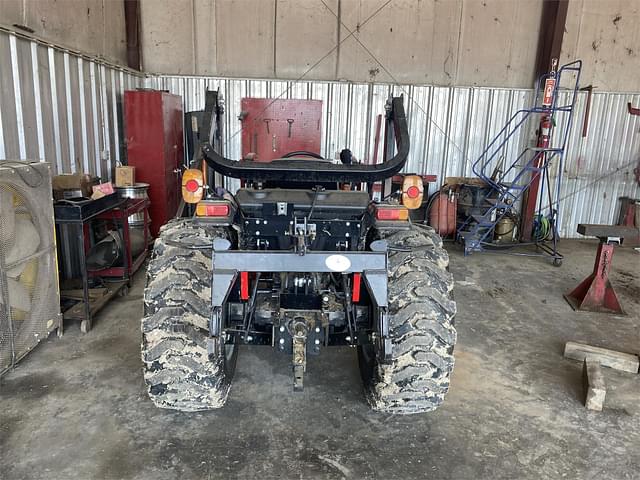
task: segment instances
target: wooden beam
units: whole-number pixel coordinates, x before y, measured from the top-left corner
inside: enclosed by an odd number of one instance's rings
[[[566,22],[569,0],[544,0],[543,4],[537,53],[535,76],[534,82],[543,74],[548,72],[551,62],[553,58],[559,59],[566,25]]]
[[[604,405],[606,394],[606,386],[603,373],[600,364],[597,360],[593,360],[589,358],[585,358],[583,365],[583,378],[585,393],[585,407],[590,410],[597,411],[602,411]]]
[[[591,360],[596,360],[603,366],[631,373],[638,373],[640,366],[640,358],[636,355],[630,354],[570,341],[566,343],[564,354],[565,358],[583,361],[587,358]]]
[[[568,7],[568,0],[544,0],[540,25],[534,83],[536,86],[542,75],[549,73],[552,60],[557,58],[559,62],[566,22]],[[520,229],[520,241],[527,242],[532,240],[533,223],[537,202],[540,177],[536,174],[532,177],[533,181],[530,186],[524,194],[522,199]]]
[[[140,5],[139,0],[124,0],[125,25],[126,31],[127,55],[127,62],[129,67],[137,70],[141,70],[141,59],[140,28]]]

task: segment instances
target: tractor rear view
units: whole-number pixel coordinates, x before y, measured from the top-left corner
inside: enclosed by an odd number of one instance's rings
[[[374,410],[401,414],[431,411],[441,404],[449,387],[455,341],[453,283],[441,238],[428,226],[410,222],[409,210],[421,206],[423,190],[421,177],[405,176],[401,192],[383,192],[383,201],[373,201],[373,184],[390,178],[404,167],[410,147],[402,97],[391,98],[386,105],[384,162],[376,165],[335,164],[314,152],[296,152],[270,162],[228,160],[221,155],[221,109],[216,92],[207,92],[204,124],[200,131],[202,165],[185,171],[182,183],[184,201],[192,206],[193,216],[174,219],[161,229],[148,270],[144,317],[142,321],[144,376],[151,399],[160,407],[186,411],[206,410],[223,406],[231,386],[239,344],[269,346],[291,357],[293,390],[302,390],[307,362],[330,346],[351,346],[356,348],[367,400]],[[213,172],[242,180],[242,188],[233,194],[215,186]]]

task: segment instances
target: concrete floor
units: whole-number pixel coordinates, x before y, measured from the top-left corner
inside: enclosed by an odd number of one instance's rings
[[[561,357],[565,341],[575,340],[628,352],[640,351],[640,253],[618,248],[611,278],[629,315],[624,317],[573,312],[560,294],[577,284],[592,268],[596,244],[588,241],[564,241],[562,247],[567,256],[563,268],[552,267],[540,259],[486,254],[464,259],[456,249],[451,253],[459,312],[457,318],[459,337],[452,387],[444,406],[432,414],[396,418],[371,412],[363,400],[355,352],[347,348],[326,351],[309,363],[305,392],[293,394],[288,359],[269,348],[242,348],[228,406],[217,412],[186,414],[156,409],[147,398],[142,381],[139,347],[143,275],[138,275],[130,296],[112,302],[98,317],[93,331],[83,336],[72,323],[62,339],[50,338],[0,381],[0,479],[51,479],[330,478],[446,478],[459,479],[532,478],[611,479],[640,478],[640,376],[605,369],[609,390],[603,413],[587,412],[581,404],[581,364]]]

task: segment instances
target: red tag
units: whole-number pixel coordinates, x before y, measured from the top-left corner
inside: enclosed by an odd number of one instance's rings
[[[555,78],[547,78],[545,82],[544,92],[542,104],[548,107],[552,105],[553,101],[553,97],[555,88],[556,80]]]
[[[354,273],[353,277],[352,300],[355,304],[356,303],[360,301],[361,287],[361,273]]]
[[[241,272],[240,275],[240,298],[245,301],[249,299],[249,276],[248,272]]]

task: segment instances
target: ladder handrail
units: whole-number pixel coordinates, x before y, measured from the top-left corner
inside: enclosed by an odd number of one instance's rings
[[[571,109],[568,110],[568,118],[565,126],[562,144],[562,150],[566,150],[566,145],[571,129],[574,110],[573,107],[575,105],[577,97],[582,66],[582,60],[578,60],[562,66],[558,71],[558,85],[560,84],[563,71],[577,71],[575,82],[571,97]],[[553,105],[555,108],[557,100],[558,93],[557,90],[554,94],[554,101]],[[573,65],[577,65],[577,67],[570,67]]]
[[[539,152],[534,151],[534,155],[522,166],[520,171],[514,179],[514,181],[521,178],[521,174],[522,174],[533,166],[536,159],[541,158],[539,157],[544,156],[544,162],[541,166],[536,168],[543,168],[547,166],[555,155],[559,152],[553,151],[549,151],[548,153],[543,151]],[[500,178],[496,183],[500,184],[504,182],[507,176],[511,171],[515,170],[518,161],[524,156],[527,151],[533,151],[529,149],[525,149],[516,159],[507,170],[504,171]]]
[[[484,168],[492,161],[507,141],[517,132],[519,128],[529,117],[531,113],[528,109],[520,109],[512,115],[506,124],[489,144],[472,165],[472,171],[477,175],[485,180]],[[526,113],[522,120],[516,124],[512,131],[507,136],[499,145],[489,158],[484,162],[480,171],[476,170],[476,168],[480,162],[487,154],[491,148],[502,136],[516,118],[520,113]]]
[[[559,70],[554,74],[545,74],[539,77],[536,87],[534,98],[534,106],[527,109],[520,109],[511,116],[505,125],[483,151],[472,165],[472,171],[481,178],[491,184],[493,183],[486,173],[485,169],[493,160],[499,152],[525,121],[529,118],[531,114],[538,113],[550,115],[553,119],[558,111],[569,113],[569,118],[566,126],[563,130],[562,143],[562,149],[566,149],[566,143],[568,139],[573,112],[578,89],[582,62],[581,60],[577,60],[568,64],[561,66]],[[573,88],[568,90],[572,92],[571,103],[559,106],[557,105],[562,75],[565,71],[577,71],[578,73]],[[543,89],[543,84],[547,78],[556,78],[556,89],[554,90],[552,104],[550,107],[539,107],[538,104],[540,93]],[[498,142],[514,120],[522,113],[526,113],[523,119],[515,125],[510,133],[504,137],[489,157],[488,154],[492,147]],[[478,166],[484,158],[482,165],[478,170]]]
[[[529,179],[530,180],[523,185],[523,189],[519,190],[520,193],[516,196],[515,196],[508,191],[506,192],[510,194],[514,197],[514,201],[520,198],[525,191],[526,191],[533,181],[536,175],[532,175]],[[547,168],[552,158],[558,154],[554,152],[548,157],[545,154],[545,160],[543,164],[538,168],[543,169]],[[523,167],[516,175],[512,183],[516,183],[524,177],[527,170]],[[533,164],[533,161],[539,156],[535,155],[528,163]]]

